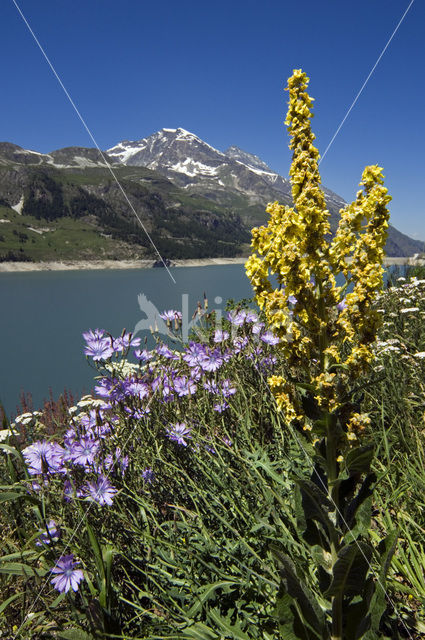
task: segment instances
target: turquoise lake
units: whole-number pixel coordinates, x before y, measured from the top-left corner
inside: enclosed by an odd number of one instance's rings
[[[16,413],[21,391],[32,393],[34,408],[41,406],[43,399],[48,398],[50,388],[55,398],[66,389],[77,397],[91,391],[96,372],[88,363],[83,352],[84,344],[82,333],[89,329],[101,328],[118,337],[122,330],[133,331],[139,326],[138,336],[149,339],[152,347],[151,333],[148,327],[155,322],[153,314],[170,308],[186,311],[186,317],[190,320],[199,299],[203,304],[203,293],[207,295],[210,310],[224,311],[226,299],[252,298],[252,290],[242,264],[196,267],[182,267],[171,269],[175,284],[165,269],[0,273],[0,400],[9,415]],[[150,321],[141,306],[150,314]],[[144,296],[141,304],[138,296]]]
[[[182,267],[171,269],[176,285],[165,269],[8,273],[0,273],[0,400],[9,415],[16,414],[20,391],[31,392],[35,409],[48,397],[50,387],[55,398],[66,388],[76,396],[91,390],[95,372],[89,365],[83,353],[84,343],[81,333],[90,328],[102,328],[117,337],[124,328],[131,331],[147,316],[140,308],[138,296],[143,295],[159,312],[172,308],[182,310],[182,303],[187,304],[189,320],[199,299],[202,304],[204,291],[208,298],[210,309],[224,309],[226,299],[231,298],[236,300],[253,296],[243,265],[224,265],[201,267]],[[150,336],[149,328],[136,334],[141,337]]]

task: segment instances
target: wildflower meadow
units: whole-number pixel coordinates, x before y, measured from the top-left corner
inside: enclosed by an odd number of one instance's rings
[[[218,640],[347,640],[425,637],[425,281],[419,272],[395,277],[383,288],[383,261],[390,202],[380,166],[366,166],[354,202],[342,209],[338,230],[331,236],[310,123],[312,117],[307,75],[297,69],[288,81],[289,105],[286,122],[294,155],[290,171],[294,207],[270,203],[268,225],[252,230],[252,253],[245,268],[253,288],[253,300],[230,303],[221,322],[207,305],[197,310],[201,324],[183,341],[181,311],[168,309],[161,315],[171,335],[150,349],[125,329],[117,338],[97,327],[84,332],[84,353],[96,371],[93,393],[80,399],[53,422],[43,411],[29,412],[2,426],[0,448],[1,555],[0,560],[0,638],[87,640],[96,638]],[[342,273],[345,284],[336,285]]]

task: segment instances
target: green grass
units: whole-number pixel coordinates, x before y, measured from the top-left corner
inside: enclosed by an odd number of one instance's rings
[[[185,397],[170,403],[162,403],[160,394],[149,404],[150,412],[134,420],[117,407],[118,420],[112,435],[103,441],[103,455],[114,452],[117,444],[129,455],[130,467],[125,477],[114,471],[111,477],[119,490],[112,507],[88,507],[84,500],[67,503],[62,500],[63,477],[52,477],[44,491],[29,494],[19,453],[4,455],[0,467],[1,526],[0,589],[0,628],[7,637],[20,628],[20,638],[93,638],[219,640],[223,638],[247,640],[285,640],[276,627],[275,603],[281,577],[270,553],[271,545],[287,553],[296,561],[297,569],[311,589],[315,578],[312,560],[300,534],[294,477],[309,473],[310,445],[286,426],[276,409],[264,376],[252,365],[252,359],[236,355],[212,378],[219,382],[228,377],[236,390],[225,413],[214,412],[210,395],[200,384],[195,398]],[[378,638],[421,638],[425,632],[425,360],[414,355],[425,351],[425,282],[386,290],[377,304],[384,319],[377,346],[375,366],[366,383],[362,409],[371,413],[372,429],[363,435],[363,444],[374,443],[376,450],[374,468],[378,481],[374,492],[371,537],[376,544],[383,535],[397,529],[399,538],[389,571],[387,608]],[[48,571],[61,553],[75,553],[87,578],[79,591],[63,598],[50,588]],[[9,442],[19,449],[48,435],[60,442],[70,417],[64,410],[54,418],[46,413],[20,428],[21,439]],[[61,526],[61,539],[56,545],[39,548],[33,544],[44,522],[52,518]],[[194,429],[186,448],[164,437],[166,426],[183,421]],[[151,467],[156,477],[152,484],[143,480],[142,473]],[[203,337],[211,343],[211,330],[206,325]],[[116,378],[127,375],[115,365]],[[419,307],[417,311],[402,314],[402,309]],[[267,346],[268,352],[279,357],[279,351]],[[167,360],[156,357],[163,367]],[[397,352],[387,348],[397,344]]]

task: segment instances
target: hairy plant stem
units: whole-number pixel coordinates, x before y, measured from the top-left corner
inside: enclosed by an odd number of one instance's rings
[[[332,422],[332,418],[328,410],[325,412],[326,432],[326,474],[328,485],[328,493],[335,507],[335,528],[331,536],[330,545],[332,561],[332,574],[338,558],[339,546],[340,544],[337,529],[339,502],[339,492],[336,483],[338,476],[338,464],[337,460],[338,454]],[[321,373],[326,373],[329,365],[329,361],[328,356],[325,352],[328,346],[328,338],[326,334],[326,309],[323,298],[323,285],[320,278],[316,278],[319,295],[318,306],[320,318],[322,322],[322,326],[320,332],[320,359]],[[331,640],[342,640],[342,608],[343,602],[341,594],[332,598],[332,623]]]

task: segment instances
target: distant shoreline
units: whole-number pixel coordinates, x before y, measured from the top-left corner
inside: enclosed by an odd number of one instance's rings
[[[154,268],[155,260],[149,260],[79,260],[74,261],[34,262],[0,262],[0,273],[28,272],[43,271],[110,270],[121,270]],[[248,257],[238,257],[234,258],[215,258],[170,260],[169,268],[182,267],[198,267],[218,265],[223,265],[244,264]],[[425,259],[418,259],[411,257],[388,257],[384,259],[384,266],[398,265],[402,266],[406,265],[425,266]]]
[[[88,260],[66,261],[34,262],[0,262],[0,273],[44,271],[101,270],[112,270],[141,269],[154,268],[156,260],[150,260]],[[168,268],[181,267],[197,267],[215,265],[245,264],[247,257],[239,257],[237,258],[215,258],[171,260],[169,266],[167,263]]]

